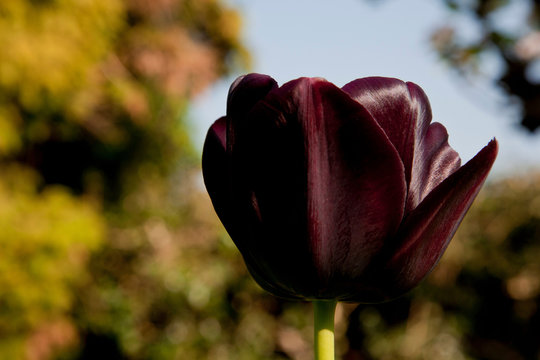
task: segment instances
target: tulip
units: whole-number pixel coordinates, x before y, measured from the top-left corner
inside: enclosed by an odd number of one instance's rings
[[[271,77],[252,73],[237,79],[230,88],[226,115],[215,122],[208,132],[203,151],[203,173],[206,186],[217,214],[240,251],[251,274],[262,287],[275,295],[289,299],[370,302],[384,301],[402,294],[417,285],[431,270],[438,261],[485,180],[497,154],[497,141],[493,140],[461,168],[459,155],[449,146],[447,130],[439,123],[431,123],[431,111],[428,99],[419,85],[390,78],[372,77],[355,80],[340,88],[320,78],[299,78],[279,87]]]
[[[251,74],[237,79],[230,88],[226,116],[219,119],[209,129],[203,151],[202,167],[205,184],[217,214],[240,251],[251,274],[261,287],[278,297],[315,301],[315,311],[332,313],[336,301],[359,302],[379,302],[401,295],[416,286],[436,265],[484,182],[497,155],[498,145],[494,139],[462,167],[458,153],[449,146],[447,130],[439,123],[433,123],[429,101],[419,85],[391,78],[373,77],[357,79],[340,88],[320,78],[300,78],[279,86],[270,76]],[[316,341],[334,341],[323,334],[334,324],[326,315],[322,330],[316,328]]]

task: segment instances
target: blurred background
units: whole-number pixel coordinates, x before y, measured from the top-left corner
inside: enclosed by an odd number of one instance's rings
[[[493,172],[440,263],[420,287],[400,299],[381,305],[339,304],[336,319],[337,352],[340,359],[456,359],[517,360],[540,359],[540,87],[540,1],[526,0],[341,0],[335,1],[191,0],[1,0],[0,9],[0,358],[29,360],[122,359],[310,359],[312,336],[311,304],[278,300],[262,291],[248,275],[240,255],[215,216],[203,186],[200,171],[200,151],[209,125],[224,113],[228,86],[237,75],[252,71],[270,74],[281,83],[300,76],[321,76],[341,86],[355,78],[372,75],[393,76],[418,83],[430,97],[435,118],[448,128],[452,145],[466,162],[494,136],[500,141],[501,151]]]

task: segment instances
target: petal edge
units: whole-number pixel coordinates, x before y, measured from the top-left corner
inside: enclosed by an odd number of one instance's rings
[[[396,287],[400,293],[406,292],[420,281],[429,273],[439,260],[482,186],[496,158],[498,151],[498,142],[494,139],[487,145],[471,160],[436,187],[405,220],[398,234],[398,244],[394,244],[393,249],[388,249],[391,256],[384,269],[384,278]]]

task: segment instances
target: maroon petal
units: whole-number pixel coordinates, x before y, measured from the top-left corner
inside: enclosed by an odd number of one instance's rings
[[[392,246],[387,249],[391,257],[384,270],[381,274],[392,287],[393,295],[406,291],[414,286],[429,273],[442,255],[448,244],[484,182],[495,160],[498,150],[498,143],[493,139],[489,144],[478,153],[475,157],[435,188],[413,212],[405,220],[398,234],[398,248]]]
[[[432,117],[430,105],[426,95],[420,87],[412,83],[406,83],[398,79],[377,77],[370,77],[356,80],[344,86],[343,89],[366,108],[385,131],[399,153],[404,164],[408,190],[406,213],[415,208],[431,190],[435,188],[439,183],[460,167],[459,155],[447,144],[448,136],[443,126],[437,123],[430,124]]]
[[[269,91],[277,86],[276,80],[267,75],[254,73],[249,74],[238,77],[230,86],[227,102],[227,115],[233,117],[240,115],[244,115],[250,111],[257,102],[264,98]]]
[[[211,126],[207,134],[203,148],[202,159],[202,163],[203,177],[207,190],[218,215],[224,214],[227,211],[221,210],[227,205],[229,193],[228,170],[228,163],[226,151],[226,117],[221,117]]]
[[[448,142],[448,134],[445,127],[439,123],[433,123],[429,127],[426,133],[417,144],[415,152],[412,177],[409,186],[406,208],[406,214],[413,210],[428,194],[453,173],[460,168],[461,160],[457,152],[451,148]]]
[[[248,113],[245,132],[251,135],[240,140],[231,155],[235,163],[233,173],[239,177],[233,183],[248,179],[241,187],[251,189],[251,194],[243,194],[245,204],[249,198],[251,207],[256,207],[267,235],[251,241],[258,241],[259,260],[263,259],[282,282],[296,283],[299,287],[309,282],[310,276],[300,276],[299,270],[310,269],[317,278],[314,286],[322,292],[313,296],[326,296],[323,284],[343,278],[351,279],[359,275],[375,253],[383,246],[384,239],[395,232],[403,216],[406,189],[403,165],[395,149],[382,129],[364,108],[335,86],[321,79],[304,79],[294,80],[271,92]]]
[[[254,73],[238,77],[233,83],[230,88],[227,102],[228,134],[228,146],[229,150],[235,146],[237,136],[243,136],[245,126],[246,116],[258,102],[266,96],[272,89],[277,88],[277,84],[274,79],[266,75]]]
[[[216,213],[241,252],[250,271],[259,284],[269,291],[278,296],[291,298],[290,291],[282,287],[276,282],[266,276],[262,276],[259,274],[268,274],[271,270],[264,267],[264,264],[259,265],[259,261],[253,257],[252,247],[257,244],[249,244],[245,239],[255,240],[256,234],[260,234],[260,224],[257,213],[253,207],[239,205],[235,200],[232,192],[230,160],[226,150],[227,137],[226,132],[227,118],[223,117],[215,122],[208,131],[203,148],[202,161],[202,171],[205,184]]]
[[[410,183],[413,160],[415,140],[417,133],[425,132],[431,120],[431,114],[429,103],[425,97],[419,101],[413,102],[406,83],[398,79],[379,77],[368,77],[355,80],[347,84],[343,88],[350,96],[364,106],[384,130],[400,155],[404,165],[407,183]]]

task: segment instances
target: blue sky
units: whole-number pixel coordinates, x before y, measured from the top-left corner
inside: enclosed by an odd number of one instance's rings
[[[254,58],[253,72],[265,73],[275,78],[280,84],[301,76],[321,76],[341,87],[355,78],[370,76],[388,76],[414,82],[422,87],[430,99],[434,120],[446,125],[450,136],[450,143],[460,154],[465,163],[495,136],[500,142],[500,153],[493,170],[494,176],[505,176],[540,167],[540,133],[532,137],[516,126],[516,111],[491,87],[481,81],[471,83],[460,78],[437,59],[429,44],[429,36],[432,30],[445,23],[457,20],[443,8],[439,1],[419,0],[398,1],[340,0],[229,0],[228,3],[240,10],[244,17],[244,38]],[[201,148],[208,128],[214,120],[224,114],[228,87],[238,74],[221,81],[197,99],[190,115],[196,145]],[[466,31],[469,24],[461,22]],[[496,68],[496,63],[488,63],[491,67]]]

